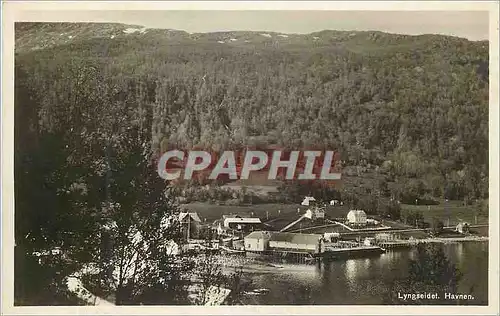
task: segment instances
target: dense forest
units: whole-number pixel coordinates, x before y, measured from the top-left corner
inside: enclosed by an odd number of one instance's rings
[[[168,148],[205,148],[217,151],[236,147],[270,145],[293,149],[321,147],[339,151],[344,169],[355,168],[363,173],[375,175],[378,181],[361,193],[378,191],[405,201],[443,198],[470,202],[488,199],[488,42],[472,42],[461,38],[433,35],[410,36],[373,32],[324,31],[305,35],[256,32],[231,32],[192,34],[183,31],[151,29],[116,24],[40,23],[16,23],[15,82],[15,133],[16,241],[37,234],[42,244],[71,227],[87,234],[93,234],[92,221],[118,220],[122,213],[113,213],[113,205],[126,205],[132,221],[134,208],[161,208],[161,202],[147,199],[159,186],[154,161]],[[45,227],[57,228],[50,237],[40,231]]]
[[[326,147],[340,152],[344,166],[361,166],[387,176],[386,180],[415,191],[416,197],[425,195],[455,199],[487,198],[488,185],[488,43],[435,35],[411,36],[386,34],[379,32],[347,32],[325,31],[307,35],[241,32],[194,34],[179,31],[138,29],[132,34],[123,33],[127,26],[108,24],[49,24],[23,23],[16,27],[18,49],[16,53],[16,87],[29,101],[17,101],[18,125],[23,132],[19,139],[27,137],[32,141],[42,133],[63,133],[66,141],[97,132],[100,125],[107,128],[122,125],[150,130],[151,149],[157,156],[168,148],[191,148],[196,146],[216,150],[258,143],[294,148]],[[47,47],[34,46],[35,39]],[[111,115],[117,115],[111,121],[106,119]]]

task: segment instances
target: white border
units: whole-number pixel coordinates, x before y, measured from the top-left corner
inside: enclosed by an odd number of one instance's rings
[[[262,1],[253,2],[219,1],[148,2],[144,1],[130,2],[96,2],[17,1],[3,3],[2,18],[2,127],[1,134],[2,146],[1,151],[2,255],[1,275],[2,315],[35,315],[42,314],[59,315],[76,314],[87,315],[92,314],[133,315],[233,315],[276,314],[319,315],[342,314],[361,315],[372,314],[395,315],[458,315],[499,314],[498,302],[499,260],[498,254],[499,192],[498,171],[499,151],[498,68],[499,4],[495,1],[451,1],[447,2],[433,1],[355,1],[351,2],[341,1],[288,2]],[[128,307],[13,307],[14,215],[14,192],[13,187],[14,177],[13,142],[14,131],[13,127],[14,117],[13,97],[14,85],[13,77],[14,73],[14,36],[13,23],[22,11],[100,10],[195,10],[340,10],[405,11],[490,11],[490,105],[489,116],[490,120],[489,137],[490,172],[489,185],[490,193],[489,292],[489,306],[484,307],[456,306],[439,307],[435,306],[344,306],[340,305],[328,306],[288,306],[198,307],[194,306]],[[43,22],[43,13],[40,18]]]

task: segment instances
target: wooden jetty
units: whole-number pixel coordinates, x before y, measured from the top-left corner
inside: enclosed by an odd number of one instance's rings
[[[384,248],[377,246],[358,246],[360,247],[340,248],[328,248],[323,252],[317,255],[322,257],[323,260],[327,260],[351,258],[355,258],[375,256],[379,255],[385,252]]]
[[[451,243],[464,242],[471,241],[469,242],[480,241],[487,241],[489,237],[466,236],[468,237],[444,238],[437,238],[439,237],[420,239],[396,240],[390,241],[378,242],[377,245],[385,249],[409,248],[415,246],[419,244],[438,243]]]
[[[358,246],[360,247],[337,248],[327,248],[323,251],[319,253],[315,252],[302,251],[280,250],[274,249],[261,252],[247,252],[247,256],[260,258],[267,261],[276,262],[286,261],[298,263],[308,264],[321,261],[328,261],[338,259],[360,258],[379,255],[385,252],[385,249],[378,246]]]

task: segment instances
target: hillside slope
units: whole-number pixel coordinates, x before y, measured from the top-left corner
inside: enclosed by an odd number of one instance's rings
[[[177,30],[147,29],[140,26],[88,23],[17,23],[16,28],[16,100],[18,136],[28,147],[45,132],[55,133],[64,141],[75,141],[86,132],[114,126],[116,132],[129,126],[138,126],[150,134],[152,151],[158,154],[171,147],[201,147],[219,150],[239,145],[272,144],[291,148],[326,147],[340,151],[345,165],[376,174],[375,189],[386,189],[397,195],[476,199],[488,196],[488,43],[435,35],[410,36],[373,32],[323,31],[305,35],[258,32],[189,33]]]

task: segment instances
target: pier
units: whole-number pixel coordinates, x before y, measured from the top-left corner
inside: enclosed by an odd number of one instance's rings
[[[419,244],[438,243],[452,243],[472,241],[488,241],[488,237],[468,236],[467,237],[445,238],[433,238],[406,240],[399,240],[379,242],[378,241],[377,245],[385,249],[407,248],[415,246]]]
[[[269,250],[261,252],[253,252],[247,251],[246,254],[248,257],[252,257],[264,259],[267,261],[274,262],[291,261],[289,262],[305,264],[313,262],[319,258],[315,256],[315,254],[311,252],[301,251],[276,250],[275,250]]]

